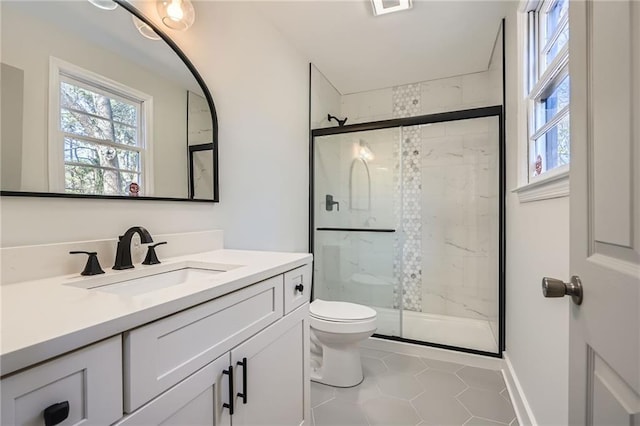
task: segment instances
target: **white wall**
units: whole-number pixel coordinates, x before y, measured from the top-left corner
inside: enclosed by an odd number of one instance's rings
[[[1,79],[0,84],[1,99],[0,114],[5,122],[11,123],[10,127],[6,125],[1,126],[0,140],[12,140],[21,141],[23,132],[24,74],[23,70],[1,63],[0,68]],[[22,169],[22,151],[20,143],[0,143],[0,156],[1,164],[0,177],[1,187],[6,190],[19,190],[21,185]]]
[[[341,95],[319,70],[312,63],[311,68],[311,98],[310,102],[311,110],[311,129],[315,129],[334,126],[337,122],[328,120],[328,113],[341,119],[340,114]]]
[[[517,77],[516,28],[515,15],[517,2],[513,2],[513,6],[507,18],[506,38],[507,78],[506,132],[507,156],[506,302],[506,350],[536,420],[539,425],[568,425],[568,331],[569,299],[543,299],[540,282],[543,276],[547,276],[565,279],[569,278],[569,197],[520,204],[517,194],[509,192],[517,186],[518,144],[526,142],[517,134],[517,94],[523,92],[518,88]]]
[[[117,201],[2,197],[2,247],[42,243],[107,238],[114,238],[131,225],[143,225],[155,234],[204,230],[218,228],[225,229],[226,247],[299,251],[307,251],[308,185],[308,60],[297,52],[277,31],[254,11],[251,4],[236,2],[196,2],[196,23],[188,32],[171,34],[200,71],[212,92],[218,113],[220,150],[220,204],[175,202]]]

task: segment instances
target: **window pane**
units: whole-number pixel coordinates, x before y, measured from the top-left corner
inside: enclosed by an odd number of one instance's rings
[[[566,107],[569,103],[570,97],[570,80],[568,75],[563,80],[558,87],[556,87],[549,97],[546,98],[543,102],[545,106],[546,113],[546,117],[547,121],[553,118],[557,113],[559,111]]]
[[[115,123],[99,118],[72,111],[65,109],[61,109],[61,130],[65,132],[81,136],[85,136],[131,146],[138,146],[137,129],[126,125]]]
[[[535,129],[534,133],[538,131],[542,126],[551,120],[564,108],[569,105],[570,95],[570,81],[567,75],[562,81],[547,98],[542,99],[535,110]]]
[[[111,99],[111,106],[114,120],[135,127],[137,124],[137,115],[138,109],[136,106],[129,104],[113,99]]]
[[[63,108],[60,115],[61,117],[61,130],[65,132],[81,136],[86,136],[104,140],[114,140],[113,135],[113,130],[109,121],[100,118],[94,117],[81,113],[71,111]]]
[[[66,192],[100,195],[129,195],[129,184],[132,182],[140,183],[140,175],[136,173],[121,172],[94,168],[89,166],[65,165],[65,188]]]
[[[117,148],[68,137],[64,139],[64,154],[65,162],[70,162],[81,163],[96,166],[128,170],[138,172],[140,171],[140,152]]]
[[[70,192],[86,194],[107,195],[120,195],[121,193],[118,189],[118,180],[117,178],[118,172],[108,171],[87,166],[65,165],[65,184],[66,192]]]
[[[569,164],[570,155],[569,151],[570,129],[569,125],[570,121],[569,114],[556,125],[547,131],[546,133],[530,144],[530,167],[529,176],[537,176],[547,171],[563,165]]]
[[[138,133],[136,128],[135,128],[120,124],[114,124],[115,136],[115,142],[126,145],[133,146],[138,146]]]
[[[131,173],[121,172],[120,175],[122,185],[123,185],[121,190],[123,195],[129,195],[129,185],[134,182],[139,185],[139,194],[140,196],[144,194],[144,189],[142,186],[140,178],[140,174],[136,173]]]
[[[558,38],[556,39],[551,47],[547,53],[545,60],[547,65],[552,62],[559,52],[568,42],[569,34],[568,24],[564,26],[562,31]]]
[[[96,166],[100,166],[100,155],[97,146],[92,144],[77,140],[68,138],[64,138],[64,161],[69,162],[82,163]]]
[[[60,88],[61,92],[61,106],[78,110],[103,117],[108,118],[109,116],[108,112],[111,108],[108,98],[104,96],[86,89],[65,82],[61,82]]]
[[[547,41],[558,27],[559,22],[561,18],[565,15],[568,10],[568,0],[558,0],[548,13],[547,16]]]

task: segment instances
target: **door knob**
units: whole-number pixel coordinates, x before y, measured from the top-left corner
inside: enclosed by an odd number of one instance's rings
[[[550,298],[557,297],[562,297],[569,294],[576,305],[581,305],[583,298],[583,290],[580,278],[574,275],[569,283],[565,283],[561,280],[545,277],[542,280],[542,290],[544,297]]]

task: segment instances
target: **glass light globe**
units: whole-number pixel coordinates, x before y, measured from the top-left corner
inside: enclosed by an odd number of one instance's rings
[[[88,0],[90,3],[97,7],[101,9],[108,10],[113,10],[117,8],[118,4],[111,0]]]
[[[149,39],[154,40],[160,40],[160,36],[148,25],[136,17],[137,16],[132,15],[132,18],[134,25],[140,33],[140,34]]]
[[[183,31],[192,26],[195,20],[195,11],[190,0],[157,0],[156,7],[163,24],[172,29]]]

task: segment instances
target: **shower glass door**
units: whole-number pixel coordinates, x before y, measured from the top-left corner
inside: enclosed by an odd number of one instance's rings
[[[378,328],[376,333],[388,336],[402,336],[402,285],[400,276],[403,269],[400,251],[402,244],[401,219],[402,215],[401,168],[401,128],[394,128],[319,136],[314,137],[314,198],[313,202],[314,226],[313,234],[314,260],[314,298],[326,300],[354,302],[374,308],[377,312]]]
[[[500,356],[500,325],[505,319],[500,315],[503,260],[500,255],[503,229],[500,212],[505,198],[501,195],[501,106],[483,109],[420,117],[407,125],[363,131],[352,129],[324,129],[314,136],[313,209],[314,298],[352,302],[373,307],[378,313],[378,335],[406,341]],[[369,123],[384,126],[390,123]]]
[[[403,150],[401,184],[404,188],[402,223],[405,231],[403,289],[403,338],[418,341],[497,354],[499,343],[498,325],[499,315],[499,239],[500,235],[499,212],[499,173],[500,121],[497,115],[404,127],[402,132]]]

